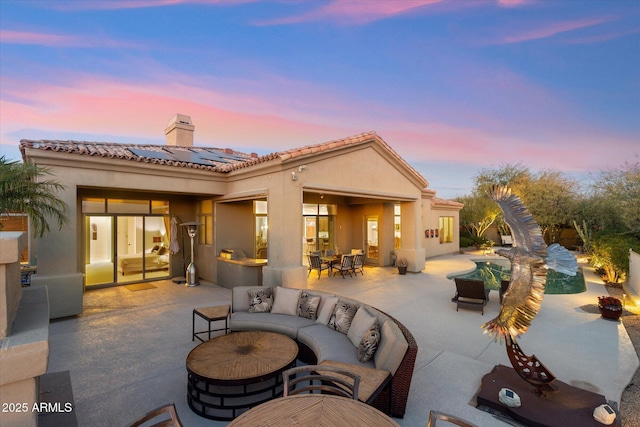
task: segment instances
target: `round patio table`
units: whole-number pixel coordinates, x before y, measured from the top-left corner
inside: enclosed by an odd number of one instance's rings
[[[242,331],[216,337],[197,346],[187,355],[186,364],[188,375],[188,404],[193,411],[206,418],[229,421],[233,419],[242,411],[282,395],[282,372],[294,366],[298,351],[298,347],[294,340],[282,334],[262,331]]]

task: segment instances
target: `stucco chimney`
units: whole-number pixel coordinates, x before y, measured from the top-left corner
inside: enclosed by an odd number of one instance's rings
[[[191,121],[190,116],[179,114],[177,114],[169,121],[168,126],[165,130],[166,140],[166,145],[173,146],[184,146],[189,147],[193,146],[193,134],[195,128]]]

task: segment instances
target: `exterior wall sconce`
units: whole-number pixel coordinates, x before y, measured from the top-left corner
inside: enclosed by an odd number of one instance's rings
[[[181,225],[187,228],[187,231],[191,241],[191,254],[190,263],[186,269],[186,281],[185,286],[192,287],[199,285],[198,280],[197,268],[196,268],[194,256],[194,238],[197,233],[198,223],[194,222],[189,222],[181,224]]]
[[[292,181],[297,181],[298,177],[295,171],[292,171],[291,173],[291,177]],[[300,165],[298,168],[298,173],[299,173],[303,172],[306,168],[306,165]]]

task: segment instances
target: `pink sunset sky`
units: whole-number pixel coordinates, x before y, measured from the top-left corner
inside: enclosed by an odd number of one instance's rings
[[[3,0],[0,18],[0,131],[2,156],[20,160],[18,146],[20,139],[51,139],[163,144],[166,124],[175,113],[190,115],[196,127],[195,144],[262,154],[329,141],[373,130],[425,177],[441,197],[449,198],[469,193],[478,170],[519,162],[534,170],[554,168],[584,181],[588,174],[619,167],[640,156],[640,4],[636,1],[457,0],[371,1],[216,1],[198,0],[26,1]]]

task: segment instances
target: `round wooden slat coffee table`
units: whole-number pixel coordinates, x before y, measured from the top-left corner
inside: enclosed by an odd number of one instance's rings
[[[242,411],[282,395],[282,372],[295,365],[298,352],[298,347],[294,340],[282,334],[262,331],[244,331],[216,337],[197,346],[187,355],[186,366],[188,373],[188,404],[192,410],[203,417],[219,420],[232,420]]]

